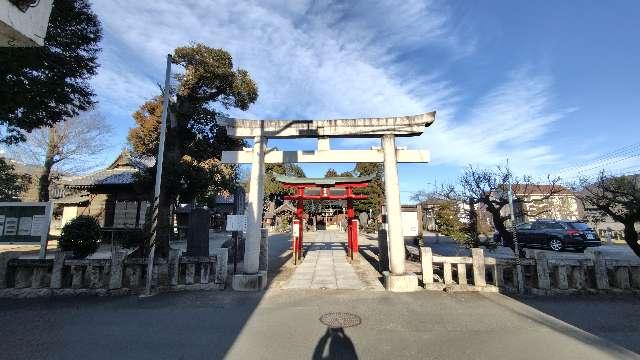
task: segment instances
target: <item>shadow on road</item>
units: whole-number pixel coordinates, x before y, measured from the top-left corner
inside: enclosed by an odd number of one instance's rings
[[[0,358],[13,359],[41,359],[48,358],[71,359],[88,356],[94,359],[201,359],[215,359],[225,357],[265,296],[266,291],[239,293],[229,289],[222,291],[163,293],[143,300],[137,296],[109,297],[89,297],[24,299],[18,300],[0,299],[0,336],[5,339],[0,347]],[[276,234],[270,238],[270,279],[277,276],[290,258],[288,234]]]
[[[333,359],[358,360],[358,357],[353,343],[342,327],[336,328],[327,327],[325,334],[320,339],[315,348],[312,359],[314,360]]]
[[[588,342],[593,342],[597,347],[609,348],[608,344],[600,343],[595,339],[603,339],[637,353],[640,353],[640,298],[633,295],[599,295],[521,296],[511,295],[512,299],[531,307],[553,318],[561,321],[594,336],[586,338],[584,333],[568,328],[562,328],[558,330]],[[608,351],[615,352],[614,348]]]

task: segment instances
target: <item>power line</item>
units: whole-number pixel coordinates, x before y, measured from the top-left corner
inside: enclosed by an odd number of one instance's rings
[[[609,160],[632,154],[639,150],[640,150],[640,143],[635,143],[614,150],[610,152],[601,155],[591,160],[586,164],[579,164],[575,163],[572,165],[561,169],[556,172],[556,175],[562,174],[568,172],[598,163],[605,162]]]

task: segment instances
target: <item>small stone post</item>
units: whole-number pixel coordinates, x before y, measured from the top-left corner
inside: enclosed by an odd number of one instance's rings
[[[609,282],[607,270],[606,262],[601,252],[597,250],[593,250],[593,257],[595,276],[596,283],[597,289],[604,290],[609,289]]]
[[[465,263],[459,263],[457,264],[458,284],[461,285],[465,285],[467,284],[466,265]]]
[[[564,290],[568,289],[569,288],[568,277],[568,267],[566,266],[560,265],[555,268],[557,285],[559,289]]]
[[[261,232],[260,252],[259,269],[261,271],[268,271],[269,254],[268,233],[268,229],[262,227]]]
[[[480,287],[486,286],[485,269],[485,261],[483,251],[483,249],[479,248],[473,248],[472,251],[473,276],[474,280],[474,285]]]
[[[616,286],[619,289],[625,290],[630,289],[629,269],[625,266],[621,266],[616,268],[615,272]]]
[[[381,227],[378,231],[378,271],[381,273],[390,269],[388,267],[389,263],[388,255],[387,238],[387,230]],[[432,251],[429,247],[429,251]]]
[[[451,263],[447,262],[446,262],[444,263],[443,264],[443,270],[444,282],[447,286],[448,285],[453,283],[452,271],[452,268]]]
[[[429,247],[420,247],[421,255],[421,263],[423,278],[423,282],[425,285],[433,283],[433,260],[432,249]]]
[[[117,248],[112,252],[111,267],[109,282],[109,290],[118,289],[122,287],[123,273],[124,263],[124,259],[127,253],[124,249]]]
[[[65,251],[58,251],[55,255],[54,262],[52,270],[51,281],[50,287],[54,289],[60,289],[62,286],[62,274],[65,260],[68,255]]]
[[[73,265],[74,266],[71,266],[72,284],[72,289],[77,289],[82,288],[83,282],[83,267],[79,265]]]
[[[181,250],[177,249],[171,249],[169,255],[169,282],[170,286],[174,286],[178,285],[179,278],[180,264],[179,262]]]
[[[539,251],[535,253],[537,274],[538,289],[549,290],[551,285],[550,282],[549,271],[549,267],[547,257],[544,252]]]

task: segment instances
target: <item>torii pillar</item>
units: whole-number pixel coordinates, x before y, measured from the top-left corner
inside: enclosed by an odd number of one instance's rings
[[[234,274],[232,286],[235,290],[258,290],[266,287],[266,273],[259,272],[259,256],[264,187],[264,163],[350,163],[367,162],[384,163],[385,197],[388,223],[389,273],[384,273],[386,290],[401,292],[418,290],[418,280],[415,274],[406,272],[397,168],[397,162],[414,163],[429,163],[429,153],[425,150],[396,149],[395,138],[399,136],[419,136],[435,119],[435,112],[416,115],[380,118],[341,119],[323,120],[267,120],[221,119],[220,124],[226,127],[228,135],[238,138],[254,138],[254,149],[241,151],[223,151],[221,162],[231,164],[252,164],[250,181],[249,208],[247,214],[247,235],[244,258],[244,274]],[[303,138],[318,138],[318,149],[314,151],[266,151],[266,138]],[[373,148],[369,150],[329,150],[328,141],[330,137],[355,138],[381,138],[382,149]]]

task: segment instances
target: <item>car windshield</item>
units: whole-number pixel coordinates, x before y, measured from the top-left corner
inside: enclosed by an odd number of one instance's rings
[[[519,230],[527,230],[531,229],[532,225],[529,223],[525,223],[518,225],[515,227]]]
[[[591,229],[587,224],[580,222],[576,222],[572,223],[569,223],[570,227],[577,230],[591,230]]]

